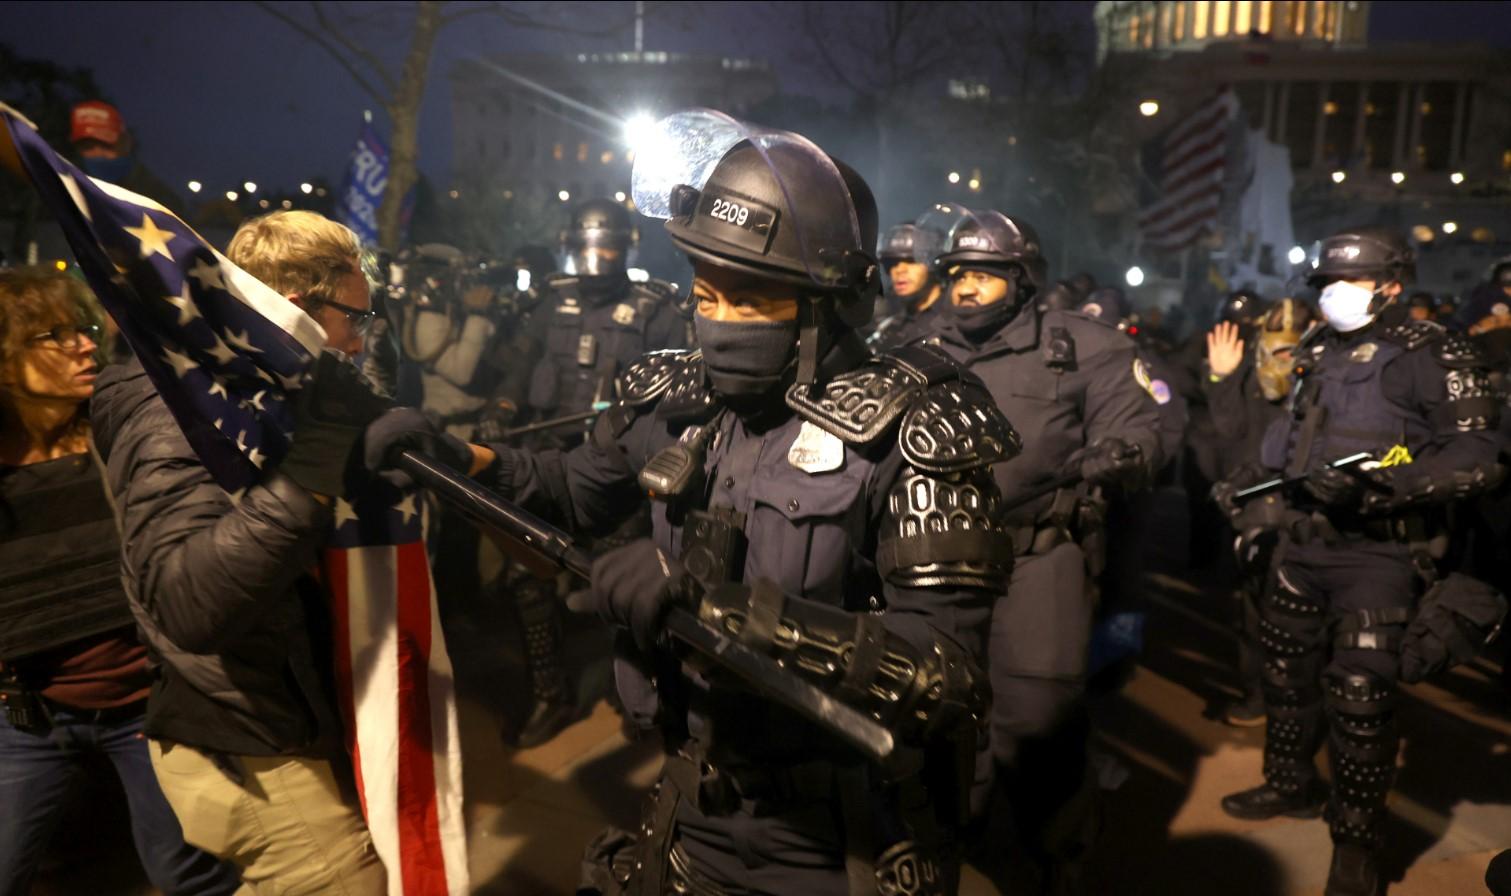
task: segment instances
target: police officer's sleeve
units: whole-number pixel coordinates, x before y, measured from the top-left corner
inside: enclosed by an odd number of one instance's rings
[[[1412,451],[1411,463],[1405,468],[1393,468],[1410,474],[1413,481],[1445,483],[1491,470],[1497,461],[1501,405],[1494,391],[1486,360],[1466,336],[1450,334],[1430,346],[1409,352],[1394,360],[1382,373],[1381,385],[1387,400],[1402,411],[1427,421],[1431,434],[1425,444]]]
[[[567,452],[553,449],[532,452],[500,444],[486,444],[495,455],[495,461],[477,475],[478,481],[529,511],[575,534],[593,535],[606,532],[638,510],[645,499],[636,479],[643,462],[656,447],[655,435],[665,427],[647,413],[629,419],[612,409],[599,416],[589,440]]]
[[[1139,447],[1145,459],[1146,471],[1151,474],[1161,468],[1166,460],[1161,442],[1159,405],[1146,389],[1150,375],[1130,342],[1126,348],[1120,347],[1097,353],[1086,360],[1084,369],[1088,378],[1083,415],[1089,445],[1106,438],[1117,438]]]

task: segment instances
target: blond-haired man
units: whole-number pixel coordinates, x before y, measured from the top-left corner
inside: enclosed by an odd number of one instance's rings
[[[232,502],[200,463],[137,360],[101,374],[90,412],[122,523],[124,582],[149,648],[154,673],[146,724],[155,771],[189,841],[240,866],[247,885],[257,893],[381,894],[387,882],[358,805],[331,686],[325,594],[311,572],[332,528],[329,496],[338,493],[348,454],[361,430],[360,413],[344,426],[302,426],[279,470]],[[227,247],[230,259],[301,307],[326,329],[329,348],[354,355],[373,312],[359,244],[351,230],[311,212],[279,212],[246,222]],[[378,406],[357,376],[344,373],[319,383],[355,410]]]

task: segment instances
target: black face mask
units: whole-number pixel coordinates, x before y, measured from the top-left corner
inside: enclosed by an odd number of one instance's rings
[[[784,381],[795,357],[798,333],[798,320],[767,322],[734,322],[713,320],[701,314],[693,314],[694,329],[713,388],[722,397],[738,402],[744,402],[763,397]]]
[[[979,342],[991,337],[1010,321],[1018,312],[1018,304],[1011,295],[1001,300],[982,306],[973,305],[965,306],[950,305],[950,311],[959,329],[968,339]]]

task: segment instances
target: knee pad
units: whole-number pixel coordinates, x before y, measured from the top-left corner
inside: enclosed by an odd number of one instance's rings
[[[1397,690],[1394,680],[1373,673],[1331,668],[1324,674],[1325,702],[1336,729],[1357,751],[1360,758],[1393,760],[1394,756],[1383,757],[1375,756],[1374,746],[1384,747],[1383,739],[1390,739],[1389,747],[1393,753],[1393,707]]]

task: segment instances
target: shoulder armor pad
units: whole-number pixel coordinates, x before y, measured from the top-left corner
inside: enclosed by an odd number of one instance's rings
[[[1477,343],[1465,334],[1458,332],[1447,332],[1435,347],[1436,358],[1442,365],[1453,369],[1476,368],[1488,368],[1492,363]]]
[[[875,356],[855,369],[835,377],[815,396],[797,384],[789,388],[786,399],[789,406],[802,418],[848,443],[865,444],[880,438],[931,384],[964,377],[966,371],[938,347],[920,344],[910,344],[894,351]]]
[[[948,474],[988,465],[1017,456],[1022,450],[1021,439],[984,387],[976,380],[956,379],[929,386],[908,408],[899,430],[899,442],[903,456],[916,468],[929,473]]]
[[[656,410],[657,417],[668,420],[682,420],[705,419],[716,409],[715,397],[708,384],[700,350],[675,352],[682,359],[673,372],[670,383]]]
[[[687,357],[689,352],[677,350],[664,350],[649,353],[632,363],[619,378],[617,385],[617,394],[622,402],[631,406],[642,406],[655,400],[667,392],[677,373],[688,366]]]
[[[1445,328],[1433,322],[1407,319],[1386,328],[1381,335],[1385,339],[1400,345],[1409,351],[1418,349],[1442,338],[1447,332]]]

